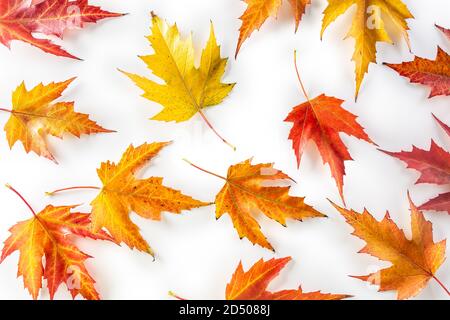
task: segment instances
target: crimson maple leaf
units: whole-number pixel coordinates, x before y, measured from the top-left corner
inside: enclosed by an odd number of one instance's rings
[[[18,40],[23,41],[54,55],[78,59],[48,39],[36,38],[33,34],[37,33],[49,36],[55,36],[62,38],[65,31],[70,29],[83,28],[86,23],[95,23],[102,19],[121,16],[122,14],[108,12],[96,6],[89,5],[87,0],[52,0],[36,1],[30,2],[26,0],[2,0],[0,3],[0,42],[9,48],[11,40]]]

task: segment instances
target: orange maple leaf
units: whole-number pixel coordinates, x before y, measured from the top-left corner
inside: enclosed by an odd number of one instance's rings
[[[359,253],[366,253],[385,261],[391,262],[392,266],[366,276],[357,276],[356,278],[379,286],[379,291],[387,291],[396,290],[398,299],[406,299],[417,295],[427,284],[430,279],[435,279],[450,297],[449,292],[436,276],[436,272],[445,260],[446,239],[434,244],[432,225],[417,208],[410,199],[412,239],[408,240],[403,232],[391,219],[388,212],[380,223],[366,210],[361,214],[354,211],[345,209],[333,204],[336,209],[343,215],[349,225],[355,229],[353,234],[367,243]]]
[[[145,143],[137,147],[130,145],[123,155],[119,163],[103,162],[97,172],[100,179],[103,184],[102,188],[91,186],[64,188],[48,193],[50,195],[66,190],[87,188],[92,189],[100,189],[98,196],[91,202],[92,208],[92,226],[93,232],[99,232],[104,228],[108,231],[117,243],[123,242],[132,249],[135,248],[153,255],[153,251],[140,233],[137,225],[132,222],[129,216],[131,210],[145,219],[160,220],[162,212],[181,213],[181,211],[206,206],[211,204],[196,200],[162,184],[164,178],[158,177],[152,177],[144,179],[139,179],[134,175],[170,143],[161,143],[157,142],[149,144]]]
[[[248,271],[244,271],[241,261],[239,264],[226,288],[226,300],[339,300],[352,297],[348,295],[322,293],[319,291],[306,293],[302,291],[301,287],[291,290],[284,290],[276,292],[270,292],[267,289],[271,281],[278,276],[281,270],[285,267],[287,263],[291,261],[291,257],[276,259],[271,259],[267,261],[261,259],[252,266]],[[184,300],[178,296],[170,292],[171,295],[179,299]]]
[[[0,108],[0,111],[9,112],[11,115],[4,128],[10,148],[18,141],[22,142],[26,152],[34,151],[37,155],[48,158],[56,163],[56,159],[49,150],[47,145],[46,136],[51,135],[62,139],[65,133],[69,133],[79,138],[82,134],[110,133],[115,131],[105,129],[90,119],[88,115],[74,111],[74,102],[52,102],[60,97],[63,92],[75,78],[59,83],[51,83],[47,85],[40,84],[28,92],[23,82],[14,92],[12,96],[12,110]]]
[[[409,78],[412,83],[418,83],[426,85],[431,88],[431,92],[429,98],[442,95],[446,96],[450,95],[450,56],[442,49],[439,46],[435,61],[415,56],[415,60],[408,62],[404,62],[400,64],[395,64],[383,63],[387,66],[398,72],[402,76]]]
[[[203,169],[193,164],[186,160],[191,165],[198,169],[215,176],[225,181],[225,185],[217,195],[215,200],[216,208],[216,218],[218,219],[228,213],[241,239],[245,237],[254,244],[257,244],[267,249],[274,250],[262,232],[258,223],[252,215],[252,212],[256,209],[260,211],[269,218],[275,220],[285,227],[287,218],[300,220],[313,217],[326,217],[323,214],[317,211],[310,206],[304,203],[304,198],[289,196],[290,186],[274,186],[274,183],[282,181],[292,180],[289,176],[278,170],[273,168],[273,164],[262,164],[252,165],[250,159],[229,167],[227,177],[223,177]]]
[[[344,202],[343,187],[344,183],[343,179],[345,172],[344,161],[349,160],[353,160],[339,135],[342,132],[368,142],[373,143],[364,131],[363,127],[356,122],[356,116],[342,108],[341,104],[345,101],[333,97],[329,97],[323,94],[313,99],[310,99],[302,83],[296,61],[295,62],[295,67],[300,84],[307,101],[295,107],[289,114],[285,121],[294,123],[288,138],[292,141],[297,161],[299,167],[305,146],[309,141],[313,141],[316,145],[322,157],[324,163],[328,163],[333,177],[335,180],[341,197]]]
[[[61,284],[65,283],[72,296],[76,297],[80,293],[85,299],[99,300],[99,295],[94,286],[95,282],[86,269],[85,262],[90,257],[77,248],[73,243],[72,236],[86,237],[98,240],[112,240],[104,231],[92,232],[90,228],[90,214],[70,212],[75,206],[56,206],[49,205],[37,214],[21,195],[11,186],[6,185],[24,201],[33,214],[33,218],[18,223],[10,229],[11,236],[4,242],[0,263],[11,254],[16,251],[20,252],[18,267],[18,275],[23,277],[24,285],[34,299],[37,299],[42,285],[42,279],[46,280],[51,300]],[[45,265],[42,264],[45,259]]]
[[[237,57],[242,45],[250,36],[255,30],[259,30],[266,20],[271,16],[276,17],[278,11],[282,3],[282,0],[244,0],[248,6],[242,17],[241,15],[242,24],[241,28],[235,55]],[[295,30],[296,32],[302,17],[306,10],[306,6],[310,4],[312,0],[289,0],[294,14],[295,22]]]
[[[0,42],[9,48],[11,40],[19,40],[30,44],[46,52],[54,55],[78,59],[48,39],[33,37],[37,33],[48,36],[55,36],[62,38],[65,31],[70,29],[81,28],[87,23],[95,23],[102,19],[122,16],[122,14],[112,13],[95,6],[89,5],[87,0],[49,0],[35,1],[19,0],[8,0],[0,2]]]

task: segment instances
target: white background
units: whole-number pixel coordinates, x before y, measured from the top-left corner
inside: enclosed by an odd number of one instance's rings
[[[152,53],[144,36],[149,35],[151,10],[172,23],[177,22],[184,36],[193,30],[195,47],[200,51],[208,37],[210,19],[214,22],[223,55],[233,57],[244,3],[238,0],[117,0],[112,1],[90,1],[112,11],[130,13],[124,17],[109,20],[67,34],[63,44],[68,51],[84,59],[80,62],[48,55],[24,43],[13,42],[11,51],[1,45],[0,107],[9,108],[12,92],[24,79],[29,89],[41,82],[62,81],[74,76],[79,77],[64,95],[64,101],[76,100],[76,110],[87,113],[102,125],[119,132],[82,138],[48,139],[60,165],[25,152],[19,143],[10,152],[3,132],[0,139],[0,184],[10,183],[23,193],[37,211],[50,202],[57,205],[83,203],[81,209],[88,213],[95,191],[67,193],[50,199],[45,197],[44,192],[60,187],[79,185],[100,185],[95,170],[103,160],[117,161],[130,142],[137,146],[143,142],[174,140],[142,175],[164,176],[165,184],[201,200],[212,202],[223,181],[196,170],[182,161],[185,156],[201,166],[223,175],[229,166],[253,156],[255,163],[272,162],[299,182],[292,189],[292,195],[306,197],[306,202],[327,215],[329,219],[314,219],[303,222],[290,221],[287,229],[259,215],[258,219],[264,232],[276,250],[276,254],[239,239],[228,216],[216,221],[213,206],[192,210],[181,215],[165,214],[162,222],[143,220],[132,213],[132,218],[156,253],[156,258],[109,243],[79,240],[80,247],[95,258],[89,260],[88,265],[103,299],[168,299],[169,289],[188,299],[220,299],[224,297],[225,287],[238,263],[241,259],[246,269],[260,258],[293,256],[293,260],[269,288],[275,290],[302,286],[304,290],[351,294],[360,299],[395,299],[395,292],[377,293],[376,288],[347,276],[366,274],[388,264],[358,252],[364,242],[351,235],[352,230],[326,199],[340,203],[336,185],[313,144],[308,147],[299,170],[288,137],[291,124],[282,122],[292,108],[304,100],[296,79],[292,58],[294,48],[299,51],[299,64],[307,90],[312,97],[323,93],[346,100],[343,107],[359,116],[359,122],[380,147],[389,151],[410,150],[412,144],[428,150],[431,138],[449,150],[450,142],[431,117],[431,112],[450,124],[449,101],[447,97],[428,98],[429,88],[412,84],[387,67],[372,64],[363,84],[358,102],[354,102],[353,40],[342,40],[350,26],[351,12],[340,18],[326,32],[322,42],[319,37],[325,0],[314,0],[304,16],[297,35],[287,0],[280,12],[278,20],[271,19],[245,43],[237,60],[231,59],[225,81],[239,83],[224,104],[206,110],[207,115],[218,130],[238,148],[235,153],[216,138],[198,116],[183,124],[148,121],[161,107],[140,97],[141,91],[119,72],[117,68],[151,77],[151,73],[137,56]],[[365,207],[380,220],[388,209],[394,220],[410,235],[407,189],[411,191],[413,199],[418,205],[450,188],[431,185],[414,185],[419,172],[406,169],[404,164],[378,151],[376,146],[342,135],[355,161],[346,162],[345,195],[348,207],[360,212]],[[449,28],[450,12],[447,0],[405,1],[417,19],[409,21],[412,50],[416,55],[435,59],[437,44],[450,52],[450,45],[434,26],[435,22]],[[12,192],[0,189],[0,240],[7,239],[9,226],[30,217],[30,212]],[[0,267],[0,299],[29,299],[20,279],[16,279],[18,254],[13,254]],[[413,59],[405,43],[395,35],[396,46],[378,44],[378,61],[396,63]],[[425,216],[433,222],[435,241],[450,237],[450,216],[444,213],[427,212]],[[417,298],[430,299],[448,298],[436,282],[431,281]],[[446,261],[436,275],[450,287],[450,262]],[[71,298],[62,286],[55,298]],[[0,113],[2,127],[9,115]],[[45,288],[39,298],[49,299]]]

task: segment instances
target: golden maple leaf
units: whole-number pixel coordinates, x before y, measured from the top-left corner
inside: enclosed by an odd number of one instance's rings
[[[244,13],[240,18],[243,21],[239,31],[240,32],[235,55],[237,57],[242,45],[250,36],[255,30],[259,30],[266,20],[270,17],[276,17],[279,9],[282,4],[282,0],[244,0],[248,6]],[[295,22],[295,31],[297,31],[302,16],[305,12],[306,6],[310,4],[312,0],[289,0],[294,14]]]
[[[105,129],[98,125],[94,121],[90,120],[88,115],[75,112],[73,102],[52,102],[60,97],[63,92],[75,78],[66,81],[58,83],[51,83],[47,85],[40,84],[28,92],[23,82],[15,91],[12,96],[12,110],[0,109],[0,110],[12,113],[4,128],[10,148],[18,141],[22,142],[26,152],[34,151],[37,155],[43,156],[55,162],[57,161],[47,147],[46,136],[49,135],[62,138],[65,133],[69,133],[79,138],[83,134],[108,133],[113,131]]]
[[[364,76],[368,72],[369,63],[376,63],[376,46],[377,42],[384,42],[393,43],[386,29],[385,24],[388,21],[392,23],[396,29],[400,31],[409,46],[409,37],[407,33],[409,29],[406,19],[414,18],[405,4],[400,0],[328,0],[328,5],[324,12],[323,24],[322,26],[321,37],[328,26],[351,7],[356,4],[356,11],[353,17],[353,21],[348,36],[355,38],[355,50],[353,56],[353,60],[356,66],[356,90],[355,95],[357,98]]]
[[[135,248],[153,255],[153,252],[139,232],[139,228],[131,221],[129,214],[131,210],[144,218],[160,221],[162,212],[180,213],[181,211],[208,205],[210,204],[193,199],[176,190],[166,187],[162,183],[164,178],[152,177],[145,179],[137,179],[134,174],[139,170],[149,161],[159,153],[159,151],[169,143],[154,143],[150,144],[146,143],[136,148],[131,145],[124,153],[119,163],[103,162],[97,172],[103,184],[100,194],[92,202],[92,231],[97,232],[104,227],[118,243],[123,242],[131,248]]]
[[[201,168],[189,162],[190,164],[198,169],[213,175],[226,181],[225,185],[217,195],[215,200],[216,208],[216,218],[218,219],[228,212],[234,225],[241,239],[245,237],[250,240],[253,244],[257,244],[267,249],[274,250],[262,232],[258,223],[252,215],[253,210],[258,210],[271,219],[275,220],[286,227],[286,218],[301,220],[305,218],[316,217],[326,217],[308,205],[304,203],[304,198],[289,196],[290,186],[281,187],[269,185],[280,181],[293,180],[282,172],[273,168],[273,164],[263,164],[251,165],[251,159],[229,167],[227,178],[212,173]]]
[[[153,55],[140,57],[154,74],[166,82],[161,84],[138,75],[124,72],[134,83],[144,91],[143,97],[162,105],[164,109],[151,120],[183,122],[188,120],[198,113],[221,140],[228,144],[215,130],[205,116],[203,109],[220,104],[229,94],[235,84],[225,84],[220,81],[224,74],[228,59],[220,58],[220,48],[217,44],[212,23],[211,24],[210,37],[202,54],[199,68],[195,67],[194,50],[191,37],[183,40],[176,25],[169,26],[166,22],[152,13],[152,33],[148,39],[154,51]]]
[[[57,207],[49,205],[37,214],[20,194],[13,187],[7,186],[22,198],[32,212],[34,217],[25,221],[19,222],[10,229],[11,234],[5,241],[0,263],[15,251],[19,251],[18,276],[23,276],[24,286],[36,300],[42,286],[42,278],[46,280],[51,300],[61,284],[66,283],[68,289],[73,297],[81,294],[85,299],[95,300],[99,299],[99,295],[94,286],[95,282],[86,269],[85,262],[90,257],[75,246],[70,236],[73,235],[95,239],[112,240],[103,230],[96,233],[90,230],[90,214],[72,213],[71,210],[76,206],[61,206]],[[42,264],[45,259],[45,266]]]
[[[353,234],[366,242],[366,246],[358,252],[372,255],[382,260],[391,262],[392,266],[366,276],[357,276],[357,278],[380,286],[379,291],[397,290],[399,299],[406,299],[417,295],[426,285],[430,279],[435,279],[450,296],[450,293],[436,277],[436,272],[445,260],[446,239],[434,244],[432,225],[410,200],[412,239],[408,240],[403,232],[391,219],[388,212],[380,223],[366,210],[362,214],[333,205],[344,217],[355,230]]]

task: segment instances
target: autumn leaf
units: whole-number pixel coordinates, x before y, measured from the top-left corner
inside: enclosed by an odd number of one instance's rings
[[[348,295],[322,293],[319,291],[306,293],[302,291],[301,287],[291,290],[284,290],[276,292],[270,292],[267,289],[272,280],[278,276],[280,272],[292,258],[289,257],[265,261],[261,259],[252,266],[248,271],[244,271],[241,261],[226,288],[226,300],[339,300],[352,297]],[[174,297],[181,299],[181,298],[171,293]]]
[[[104,231],[94,232],[90,231],[90,215],[71,211],[76,206],[47,206],[37,214],[21,195],[11,186],[6,185],[24,201],[33,214],[32,218],[18,223],[9,230],[11,234],[4,243],[0,263],[15,251],[19,251],[18,276],[22,276],[25,287],[34,299],[38,298],[43,278],[46,281],[51,300],[61,284],[65,283],[73,298],[80,294],[86,299],[95,300],[99,299],[99,295],[94,286],[95,282],[86,268],[85,262],[90,256],[79,250],[73,242],[73,236],[85,237],[97,240],[112,240]]]
[[[392,265],[375,273],[365,276],[357,276],[356,278],[379,286],[379,291],[397,291],[397,299],[406,299],[416,296],[426,286],[430,279],[435,279],[450,297],[449,292],[436,276],[436,272],[445,260],[446,239],[434,244],[432,225],[409,199],[411,211],[411,218],[412,240],[407,239],[403,231],[395,224],[387,213],[381,222],[377,221],[366,209],[362,214],[333,205],[354,229],[354,234],[367,243],[359,253],[366,253],[385,261],[393,263]]]
[[[427,202],[419,207],[420,210],[441,211],[446,211],[449,215],[450,213],[450,192],[446,193],[443,193],[432,199]],[[445,124],[435,116],[433,114],[433,116],[437,122],[450,138],[450,127]],[[450,170],[448,173],[449,177],[450,175]]]
[[[419,207],[420,210],[439,211],[446,212],[450,215],[450,192],[440,194],[436,197],[430,200],[424,204]]]
[[[75,189],[100,189],[98,196],[91,202],[92,208],[91,220],[93,233],[100,232],[104,227],[118,244],[122,242],[132,249],[137,249],[153,255],[153,251],[140,233],[138,226],[131,221],[129,212],[134,212],[143,218],[160,221],[162,212],[181,213],[181,211],[208,205],[210,204],[201,202],[163,185],[163,177],[152,177],[144,179],[138,179],[135,175],[141,169],[163,149],[169,143],[145,143],[138,147],[129,146],[118,164],[108,161],[101,164],[97,172],[103,186],[102,188],[89,186],[59,189],[47,194],[51,195],[63,191]]]
[[[154,74],[165,82],[163,85],[141,76],[121,71],[126,75],[140,88],[144,91],[143,97],[162,105],[164,109],[151,119],[168,122],[183,122],[188,120],[198,113],[205,122],[222,141],[234,148],[234,147],[218,134],[206,117],[204,111],[208,107],[218,105],[229,95],[235,84],[227,84],[220,82],[225,72],[228,59],[221,58],[220,48],[217,44],[212,23],[210,31],[210,37],[202,54],[199,68],[195,67],[194,50],[191,37],[183,40],[176,25],[169,26],[166,22],[152,13],[152,34],[147,38],[154,50],[154,55],[140,57]]]
[[[10,148],[14,146],[16,142],[20,141],[23,145],[27,153],[32,151],[55,162],[57,161],[49,150],[46,139],[48,135],[63,139],[64,134],[69,133],[74,136],[79,137],[83,134],[109,133],[114,131],[105,129],[98,125],[94,121],[90,120],[88,115],[74,111],[74,102],[53,102],[58,99],[75,78],[66,81],[58,83],[51,83],[47,85],[40,84],[29,91],[26,88],[24,82],[12,93],[12,110],[0,108],[0,111],[9,112],[11,115],[4,128]]]
[[[437,25],[435,26],[445,35],[448,40],[450,40],[450,30]]]
[[[328,163],[332,175],[336,182],[341,197],[344,202],[343,190],[345,170],[344,161],[352,159],[348,151],[339,134],[342,132],[368,142],[373,143],[364,131],[363,127],[356,122],[357,117],[351,113],[342,108],[342,100],[322,94],[314,99],[310,99],[305,89],[300,77],[300,73],[295,59],[295,67],[300,84],[307,101],[297,106],[290,112],[285,121],[294,123],[288,138],[293,141],[292,142],[298,165],[299,167],[306,144],[310,141],[315,143],[320,153],[324,163]]]
[[[409,78],[412,83],[419,83],[430,87],[431,91],[429,98],[442,95],[446,96],[450,95],[450,56],[438,46],[437,58],[433,60],[422,58],[416,56],[414,60],[410,62],[404,62],[400,64],[392,64],[384,63],[389,67],[398,72],[402,76]]]
[[[434,115],[433,116],[442,129],[445,131],[448,136],[449,138],[450,136],[450,127],[444,123]]]
[[[37,38],[33,34],[40,34],[46,36],[55,36],[62,38],[65,31],[79,28],[83,28],[86,23],[95,23],[100,20],[107,18],[118,17],[122,14],[108,12],[98,7],[89,5],[87,0],[55,0],[35,1],[30,4],[30,1],[24,0],[5,0],[0,3],[0,42],[9,48],[11,40],[19,40],[30,44],[46,52],[54,55],[78,59],[50,40],[41,37]]]
[[[406,20],[413,17],[406,5],[400,0],[328,0],[328,5],[324,12],[324,16],[321,34],[322,38],[327,27],[354,5],[356,5],[356,11],[353,17],[352,25],[347,37],[351,37],[355,39],[355,49],[352,60],[355,62],[356,86],[356,91],[355,96],[358,97],[362,82],[368,70],[370,63],[376,63],[376,46],[378,42],[382,42],[393,43],[386,29],[385,23],[392,23],[395,29],[400,32],[409,46],[409,37],[407,33],[409,29]]]
[[[240,33],[236,50],[235,57],[237,57],[242,45],[250,36],[255,30],[259,30],[266,20],[270,17],[276,17],[279,9],[282,4],[282,0],[244,0],[247,5],[247,9],[241,17],[242,25],[240,28]],[[311,0],[289,0],[295,19],[295,31],[297,31],[299,24],[307,6],[311,3]]]
[[[216,208],[216,218],[219,219],[225,214],[229,214],[233,224],[241,239],[245,237],[253,244],[257,244],[267,249],[274,250],[262,232],[258,223],[252,215],[255,209],[261,212],[267,217],[280,223],[281,225],[286,226],[286,219],[291,219],[302,220],[306,218],[317,217],[326,217],[308,205],[304,203],[304,198],[289,196],[290,186],[275,186],[276,182],[289,181],[293,181],[287,175],[280,171],[273,168],[273,164],[262,164],[252,165],[250,159],[229,167],[227,177],[225,177],[212,173],[193,164],[186,160],[190,165],[225,181],[225,185],[217,195],[215,200]]]

